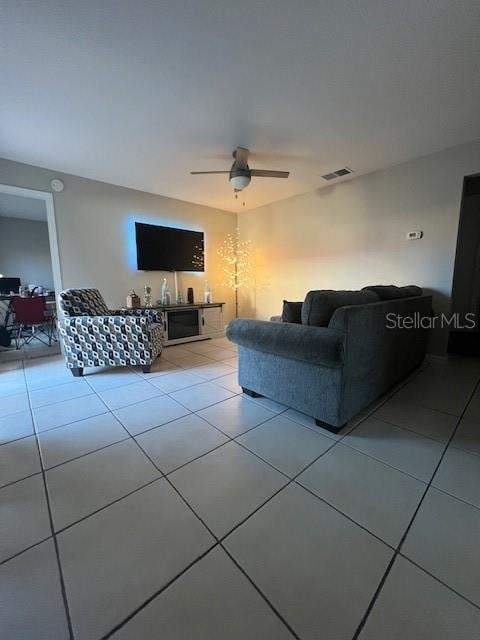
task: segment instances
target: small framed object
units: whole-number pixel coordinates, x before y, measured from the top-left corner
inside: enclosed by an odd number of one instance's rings
[[[129,309],[135,309],[140,308],[140,297],[136,294],[134,290],[132,289],[131,293],[126,297],[126,307]]]

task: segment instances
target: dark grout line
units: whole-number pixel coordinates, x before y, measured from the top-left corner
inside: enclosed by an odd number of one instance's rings
[[[271,469],[280,474],[290,482],[293,478],[284,471],[275,466],[270,462],[264,458],[259,454],[251,450],[246,446],[236,440],[232,440],[234,442],[248,453],[252,455],[265,464],[271,468]],[[249,430],[252,431],[256,429],[261,426],[261,424]]]
[[[226,401],[236,396],[234,394],[229,397],[230,398],[225,398],[221,400],[213,402],[212,404],[208,404],[207,406],[203,407],[193,410],[176,398],[173,397],[173,394],[178,392],[173,392],[170,394],[165,394],[171,399],[179,404],[190,412],[195,413],[198,411],[202,411],[216,405]],[[188,388],[181,390],[181,391],[189,389]],[[198,385],[193,385],[196,386]]]
[[[270,499],[279,493],[289,484],[312,464],[326,453],[350,432],[348,431],[338,440],[332,440],[332,445],[327,449],[311,463],[305,467],[293,477],[291,477],[275,467],[270,463],[254,452],[250,450],[242,444],[236,441],[236,439],[249,432],[257,428],[281,414],[282,413],[274,413],[269,409],[264,408],[273,414],[263,421],[234,437],[230,436],[214,425],[210,423],[207,419],[194,412],[182,417],[186,417],[189,415],[195,415],[217,431],[227,438],[227,440],[216,447],[192,459],[167,473],[164,473],[153,460],[144,450],[135,439],[138,436],[166,425],[179,419],[179,417],[161,425],[157,426],[135,435],[131,434],[127,429],[113,413],[113,416],[125,430],[128,435],[126,438],[109,444],[66,461],[45,469],[46,472],[63,465],[96,452],[128,440],[133,439],[147,458],[157,469],[162,476],[153,480],[125,494],[118,498],[70,524],[55,532],[58,534],[72,527],[93,515],[103,510],[149,485],[168,475],[172,474],[176,471],[205,456],[222,447],[230,442],[234,442],[240,446],[276,471],[283,475],[289,482],[271,496]],[[254,511],[231,530],[226,533],[221,539],[225,538],[263,506],[267,502],[265,502]],[[7,484],[6,487],[41,473],[41,471],[38,472]],[[352,426],[352,430],[362,421],[366,419],[368,416],[367,414],[362,420]],[[39,433],[51,431],[62,427],[56,427]],[[309,427],[297,422],[298,425],[308,429]],[[214,404],[219,404],[225,401],[220,401]],[[101,397],[98,398],[105,404],[105,403]],[[28,549],[26,549],[18,553],[20,554]],[[317,495],[316,498],[321,499]],[[76,421],[76,423],[81,422],[81,421]],[[182,499],[185,500],[182,495]],[[106,414],[98,414],[102,415]],[[65,426],[69,425],[61,425]]]
[[[271,417],[246,431],[238,436],[233,438],[211,423],[207,419],[195,412],[193,412],[189,415],[194,415],[216,431],[221,435],[227,438],[227,440],[195,457],[167,472],[162,472],[165,476],[169,476],[179,470],[200,459],[230,443],[230,442],[234,442],[245,448],[246,448],[234,439],[253,430],[272,419]],[[147,431],[135,435],[140,436],[153,430],[161,428],[170,423],[165,423],[165,425],[161,425]],[[279,470],[266,461],[260,458],[264,462],[268,464],[277,471]],[[170,422],[174,422],[184,418],[182,418],[178,418]],[[247,449],[251,453],[257,457],[259,456]],[[183,417],[188,417],[188,415]]]
[[[101,394],[111,391],[120,389],[124,387],[128,387],[134,384],[139,384],[140,380],[131,381],[124,384],[116,385],[112,387],[108,387],[104,389],[96,390],[92,385],[90,381],[88,381],[88,376],[81,376],[87,383],[91,391],[90,395],[93,393],[100,397]],[[129,404],[124,406],[130,406]],[[133,404],[135,403],[130,403]]]
[[[432,436],[429,436],[423,433],[416,431],[412,428],[400,425],[390,420],[388,420],[382,417],[383,418],[376,418],[378,421],[383,422],[388,425],[390,425],[407,432],[412,433],[423,438],[430,440],[439,444],[445,446],[448,441],[448,438],[444,440],[440,440]],[[458,421],[458,416],[454,416],[449,414],[443,414],[448,415]],[[425,406],[421,408],[426,408]]]
[[[156,482],[158,482],[164,478],[163,474],[160,473],[161,475],[124,494],[112,501],[105,505],[104,505],[73,522],[72,522],[56,531],[56,535],[59,535],[95,515],[103,511],[126,498],[138,492]]]
[[[217,541],[233,560],[238,568],[244,573],[250,582],[268,605],[296,638],[300,638],[293,629],[276,609],[267,597],[258,587],[253,580],[240,566],[226,549],[222,543],[230,535],[247,521],[276,496],[281,493],[284,489],[295,481],[297,477],[340,442],[348,432],[336,440],[332,440],[331,446],[314,459],[311,463],[304,468],[291,479],[286,476],[288,482],[276,491],[253,511],[220,538],[219,539],[216,535],[189,503],[183,495],[171,481],[168,475],[164,476],[165,479],[187,507]],[[106,640],[132,618],[166,588],[165,586],[133,612],[101,640]],[[138,442],[139,447],[158,469],[160,471],[160,469],[144,450]],[[371,414],[367,414],[357,423],[351,428],[354,428]],[[169,585],[173,583],[177,578],[173,578]],[[136,436],[131,436],[134,440]],[[268,420],[272,419],[269,416]],[[233,442],[233,439],[228,440]]]
[[[277,469],[272,465],[262,458],[242,445],[241,443],[237,442],[242,447],[270,466],[278,472],[282,473],[289,481],[245,518],[245,519],[238,523],[229,531],[219,539],[211,530],[183,496],[177,489],[169,479],[168,475],[199,458],[206,456],[206,455],[230,442],[236,442],[235,439],[256,428],[267,422],[276,416],[280,415],[284,412],[276,413],[270,409],[263,407],[272,413],[266,420],[253,427],[245,432],[234,437],[233,438],[211,423],[202,416],[198,415],[197,412],[191,412],[191,414],[195,415],[207,423],[228,438],[228,440],[217,447],[195,458],[166,474],[165,475],[158,466],[150,457],[136,440],[136,436],[142,435],[142,434],[157,428],[160,428],[165,425],[175,421],[177,418],[164,424],[153,427],[139,434],[132,435],[128,430],[118,419],[108,407],[108,412],[112,413],[129,435],[136,443],[139,448],[155,467],[160,472],[161,476],[138,488],[92,513],[78,521],[68,526],[57,532],[57,534],[69,528],[74,526],[83,520],[88,518],[95,513],[97,513],[128,496],[142,489],[146,486],[162,479],[165,479],[186,505],[191,512],[198,518],[214,538],[217,542],[205,552],[191,563],[181,572],[159,590],[137,609],[133,612],[123,621],[108,633],[104,638],[108,638],[132,618],[142,609],[173,583],[176,579],[182,575],[197,562],[204,557],[214,548],[219,544],[239,569],[247,578],[252,585],[258,592],[280,619],[294,635],[295,637],[299,638],[283,617],[273,606],[262,592],[258,588],[253,581],[228,551],[223,545],[222,542],[227,537],[233,533],[236,529],[242,525],[271,500],[293,482],[294,482],[308,492],[318,499],[321,500],[359,526],[371,535],[379,539],[384,544],[392,548],[389,544],[379,538],[353,520],[331,505],[325,500],[318,496],[296,481],[297,478],[320,458],[324,455],[340,442],[350,433],[369,417],[381,406],[390,399],[402,388],[421,372],[421,368],[411,376],[403,385],[395,387],[391,394],[386,396],[381,402],[376,403],[374,407],[359,420],[352,425],[350,429],[343,434],[336,440],[332,439],[332,445],[305,467],[300,470],[293,478],[290,478],[285,474]],[[458,423],[453,433],[435,470],[424,494],[417,508],[410,524],[411,525],[426,494],[436,472],[444,456],[446,451],[458,428],[458,424],[460,423],[461,416],[457,417]],[[41,462],[42,470],[41,472],[43,476],[48,506],[49,504],[49,500],[47,487],[45,481],[45,471],[43,465],[43,461],[39,447],[37,431],[34,435],[35,435],[37,442],[37,447],[39,450],[39,454]],[[56,535],[54,531],[53,535],[57,556],[57,560],[61,577],[61,582],[63,585],[63,578],[58,550],[58,545],[56,541]],[[293,418],[289,418],[294,422],[304,427],[315,431],[316,430],[312,427],[307,426],[297,421]],[[41,542],[36,543],[27,549],[23,550],[14,556],[15,557],[46,540],[42,540]],[[101,449],[108,447],[128,439],[127,437],[125,439],[100,448]],[[105,405],[105,403],[94,388],[93,391]],[[392,559],[391,564],[392,565],[395,558],[398,555],[399,551],[397,551]],[[66,601],[66,592],[62,588],[62,593]],[[147,379],[138,374],[140,379],[148,381]],[[94,452],[92,451],[79,457],[83,457]],[[18,480],[4,486],[8,486],[21,480]],[[214,382],[214,380],[205,380],[204,382]],[[406,537],[408,530],[407,529],[402,540]],[[226,400],[223,400],[213,404],[219,404]],[[66,608],[68,608],[68,600],[65,603]],[[232,397],[238,396],[241,394],[236,393]],[[26,477],[31,477],[34,475],[39,475],[36,473]],[[403,473],[405,473],[393,467],[392,468]],[[468,601],[468,600],[459,594],[457,594],[461,597]],[[469,503],[465,503],[470,506],[474,506]],[[187,372],[187,370],[179,369],[182,371]],[[387,571],[391,569],[390,564]],[[369,455],[361,452],[362,455]],[[319,432],[320,435],[325,435],[320,432]],[[49,516],[50,514],[50,505],[49,507]],[[69,462],[61,463],[62,464],[66,464]],[[164,395],[170,396],[170,394],[166,394]],[[77,423],[81,421],[73,421]],[[68,425],[60,425],[64,427]],[[53,427],[55,429],[61,427]],[[416,478],[417,481],[422,482]],[[104,415],[103,413],[98,415]],[[72,422],[67,424],[73,424]],[[52,429],[48,429],[47,432]],[[31,437],[30,435],[25,437]],[[197,410],[202,411],[203,409]],[[51,538],[46,538],[47,540]],[[475,391],[476,387],[472,395]],[[464,410],[466,410],[466,406]]]
[[[347,447],[351,450],[356,452],[380,463],[387,467],[415,480],[420,483],[426,485],[428,484],[428,480],[423,480],[417,477],[406,471],[394,466],[391,464],[381,459],[376,457],[371,454],[357,448],[347,442],[342,442],[343,446]],[[350,435],[349,433],[345,435]]]
[[[192,414],[207,423],[212,428],[228,439],[224,442],[180,465],[174,469],[166,473],[165,476],[168,476],[195,461],[204,457],[231,442],[234,442],[269,466],[289,479],[291,478],[288,475],[254,452],[250,450],[236,439],[256,429],[281,414],[274,414],[263,421],[241,433],[233,437],[228,434],[202,416],[197,412],[192,412]],[[226,400],[215,403],[216,404],[220,404]],[[147,432],[143,432],[136,435],[142,435]],[[210,405],[207,409],[214,405]],[[201,409],[197,411],[204,411]]]
[[[35,438],[37,449],[37,453],[39,457],[43,482],[48,515],[54,548],[56,557],[60,583],[61,592],[65,610],[66,619],[70,640],[74,640],[74,633],[70,610],[67,596],[66,587],[60,556],[58,541],[55,530],[52,510],[46,477],[38,434],[35,431]],[[30,393],[28,389],[27,391],[33,421],[33,412],[31,406]],[[26,382],[25,367],[23,367],[24,374]]]
[[[33,428],[32,433],[10,440],[0,443],[0,451],[3,446],[24,440],[35,435],[35,431]]]
[[[45,468],[45,470],[47,473],[53,470],[88,456],[94,453],[101,451],[130,440],[132,438],[128,433],[125,437],[115,441],[99,447],[85,453],[75,456],[64,461]]]
[[[462,594],[442,580],[430,572],[413,560],[407,556],[400,552],[398,555],[399,556],[413,565],[427,575],[432,578],[437,582],[460,598],[464,600],[477,609],[480,610],[480,605],[471,600]]]
[[[197,456],[173,469],[163,474],[167,477],[194,462],[221,448],[227,444],[228,444],[232,441],[229,438],[228,440]]]
[[[140,605],[136,608],[108,632],[102,636],[100,640],[107,640],[123,627],[154,600],[187,572],[195,565],[208,555],[212,550],[218,546],[218,542],[215,542],[212,546],[208,547],[203,553],[192,561],[181,571],[164,584],[163,586],[156,591]]]
[[[256,591],[266,602],[270,608],[287,628],[296,640],[301,640],[301,638],[284,616],[280,612],[266,597],[246,571],[231,553],[224,545],[221,540],[219,545],[228,556],[235,565],[241,572]]]
[[[236,439],[245,434],[253,430],[272,419],[272,418],[282,414],[289,409],[288,408],[283,411],[279,413],[274,413],[272,410],[265,407],[261,407],[273,413],[273,415],[255,426],[250,428],[238,435],[233,437],[214,425],[205,418],[197,413],[187,409],[191,413],[182,417],[186,417],[189,415],[195,415],[206,422],[210,426],[229,439],[227,441],[212,449],[181,465],[168,473],[164,473],[155,463],[155,465],[163,476],[169,475],[198,459],[204,457],[213,451],[223,446],[229,442],[232,441],[236,442]],[[112,410],[110,410],[103,399],[99,395],[95,390],[93,390],[94,394],[98,396],[102,403],[106,406],[108,410],[104,413],[96,415],[105,415],[109,412],[118,422],[123,427],[129,436],[123,440],[99,448],[82,455],[53,467],[49,467],[46,471],[48,471],[53,468],[55,468],[64,464],[67,464],[75,459],[85,456],[112,445],[121,442],[130,438],[135,439],[136,436],[142,435],[158,428],[160,428],[177,420],[182,418],[175,418],[165,423],[150,428],[137,434],[133,435],[129,432],[127,428],[119,419]],[[391,398],[395,393],[409,382],[413,378],[421,372],[417,371],[409,377],[407,381],[394,389],[391,394],[386,394],[385,398],[377,404],[378,403],[374,403],[374,406],[369,410],[367,410],[366,414],[349,428],[345,427],[347,430],[340,437],[336,439],[330,438],[334,444],[339,442],[344,439],[344,437],[350,433],[358,426],[369,417],[381,406]],[[351,447],[349,445],[345,445],[358,452],[379,462],[395,470],[405,474],[420,482],[426,483],[398,469],[376,458]],[[54,427],[37,433],[44,433],[68,426],[72,424],[76,424],[83,421],[83,420],[90,419],[98,416],[89,416],[91,417],[72,422],[58,427]],[[0,490],[16,483],[34,476],[39,474],[42,472],[40,471],[34,473],[8,483],[0,488]],[[318,458],[317,458],[303,468],[301,472],[295,476],[291,478],[287,476],[290,480],[294,480],[299,475],[308,469]],[[311,430],[316,432],[315,428],[307,426],[293,418],[287,418],[303,427]],[[259,456],[259,455],[247,449],[250,453],[271,466],[277,471],[279,471],[278,469]],[[103,509],[117,501],[122,498],[120,498],[109,504],[104,507],[101,507],[98,511]],[[327,448],[323,453],[327,453],[332,447]],[[30,437],[36,435],[36,426],[35,429],[35,433],[31,434],[31,436],[25,436]],[[223,400],[213,404],[220,404],[226,400]],[[86,516],[78,521],[79,522],[85,519],[90,516]],[[320,432],[319,435],[323,435],[324,437],[328,437],[322,432]],[[244,397],[240,394],[234,394],[237,396]],[[208,409],[209,408],[215,405],[209,405]],[[199,409],[198,412],[204,409]],[[236,443],[242,446],[239,442]],[[132,493],[137,490],[139,489],[135,489]],[[139,377],[142,376],[138,373]],[[126,386],[125,384],[120,386]],[[33,423],[35,427],[35,423],[33,422]],[[93,512],[96,513],[97,511]]]
[[[206,381],[202,380],[199,382],[195,382],[191,384],[169,392],[165,391],[155,384],[150,380],[146,380],[147,383],[153,387],[160,391],[165,395],[169,395],[172,393],[177,393],[175,392],[186,390],[184,389],[195,387],[205,382]],[[186,371],[181,371],[181,373],[190,373],[190,370]],[[165,376],[159,376],[161,378]]]
[[[393,545],[382,538],[377,534],[370,530],[364,525],[363,525],[331,503],[323,497],[318,495],[312,490],[306,486],[295,480],[294,483],[303,489],[308,493],[328,506],[357,526],[370,535],[375,538],[384,545],[388,547],[393,551],[396,549]]]
[[[458,416],[456,425],[436,465],[429,482],[426,487],[424,492],[395,551],[393,556],[388,565],[386,570],[383,575],[357,628],[351,640],[357,640],[362,632],[389,575],[395,561],[401,551],[403,545],[421,508],[434,479],[436,474],[457,431],[462,418],[467,409],[469,404],[480,384],[480,381],[477,377],[477,382],[473,389],[467,402],[460,416]]]
[[[90,387],[90,390],[86,390],[85,392],[80,395],[70,398],[66,398],[59,400],[55,400],[39,406],[32,406],[32,412],[42,409],[60,404],[63,402],[67,402],[87,397],[93,395]],[[37,391],[42,391],[45,389],[41,389]],[[29,389],[29,396],[31,392]]]
[[[32,413],[32,417],[34,428],[35,433],[34,435],[51,432],[52,431],[75,424],[77,424],[83,421],[103,415],[110,412],[109,410],[104,412],[96,414],[69,422],[67,423],[46,429],[38,429],[34,418],[33,411]],[[89,394],[88,398],[89,397],[96,394]]]
[[[453,418],[458,419],[463,412],[457,413],[453,413],[450,411],[441,410],[433,408],[430,404],[424,404],[415,400],[408,399],[403,402],[409,403],[417,407],[437,412],[442,414]]]
[[[99,447],[85,453],[73,457],[60,463],[44,468],[47,473],[52,470],[84,457],[128,440],[132,437],[117,417],[112,412],[112,417],[118,422],[120,427],[128,434],[123,438]],[[77,424],[83,420],[78,421],[43,431],[39,432],[35,432],[30,435],[3,444],[9,444],[12,442],[17,442],[38,435],[40,440],[40,450],[41,448],[41,435],[44,433],[49,433],[63,427],[67,427],[73,424]],[[41,470],[31,474],[10,482],[4,485],[0,486],[0,491],[5,488],[22,481],[40,474]],[[105,415],[107,415],[107,412],[85,419],[86,420]]]
[[[271,420],[281,414],[273,414],[264,420],[253,426],[247,429],[241,433],[234,436],[232,436],[225,431],[215,425],[206,418],[196,413],[197,416],[201,418],[206,422],[212,427],[231,440],[236,442],[236,439],[254,430],[260,426]],[[198,411],[204,411],[202,409]],[[205,408],[210,408],[209,406]]]
[[[36,476],[41,474],[42,473],[41,468],[40,470],[28,475],[15,480],[9,482],[1,486],[0,487],[0,491],[11,486],[24,480],[29,479]],[[33,435],[29,437],[35,437],[33,433]]]
[[[168,476],[164,476],[164,478],[186,506],[192,513],[202,524],[207,530],[216,542],[210,550],[217,546],[221,541],[204,520],[189,503],[180,491],[172,482]],[[175,577],[165,586],[152,596],[107,634],[101,640],[106,640],[115,632],[123,626],[156,597],[175,581],[179,576],[186,572],[186,568],[182,572]],[[286,622],[263,592],[257,587],[251,578],[247,576],[249,580],[267,604],[287,627],[290,631],[292,629]],[[135,436],[132,436],[139,448],[144,454],[161,473],[160,469],[156,463],[136,440]],[[189,565],[192,566],[208,553],[208,551]],[[231,531],[224,535],[222,539],[231,533]],[[285,487],[283,487],[276,493],[278,493]],[[252,514],[250,514],[245,520],[249,518]],[[294,634],[297,639],[298,637],[296,634]],[[237,525],[242,525],[242,522]]]
[[[437,491],[454,499],[459,502],[461,502],[467,506],[468,506],[480,511],[480,506],[472,503],[465,499],[453,494],[448,491],[437,486],[432,482],[431,488],[436,490]]]
[[[25,548],[23,548],[19,551],[8,557],[0,561],[0,567],[10,561],[16,558],[24,553],[49,540],[53,537],[50,535],[32,544]]]
[[[457,444],[452,443],[451,447],[463,453],[471,454],[472,455],[478,457],[480,457],[480,451],[476,451],[472,449],[468,449]]]

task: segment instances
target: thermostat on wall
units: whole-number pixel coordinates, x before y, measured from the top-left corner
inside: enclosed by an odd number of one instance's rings
[[[414,240],[421,239],[423,236],[423,231],[409,231],[411,232],[407,232],[406,236],[407,240]]]

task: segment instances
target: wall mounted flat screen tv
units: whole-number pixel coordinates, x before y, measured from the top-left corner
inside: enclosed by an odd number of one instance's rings
[[[204,234],[200,232],[161,226],[147,224],[136,222],[135,227],[136,232],[137,270],[152,271],[156,270],[165,271],[204,271]]]

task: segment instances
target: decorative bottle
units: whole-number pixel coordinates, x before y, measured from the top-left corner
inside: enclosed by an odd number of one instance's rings
[[[147,308],[151,308],[152,306],[151,291],[151,287],[147,285],[145,285],[144,290],[144,307]]]
[[[204,301],[206,304],[210,304],[212,301],[212,296],[210,287],[208,281],[205,282]]]
[[[170,305],[171,301],[170,293],[168,285],[167,278],[164,278],[164,279],[162,287],[162,304],[165,305]]]

